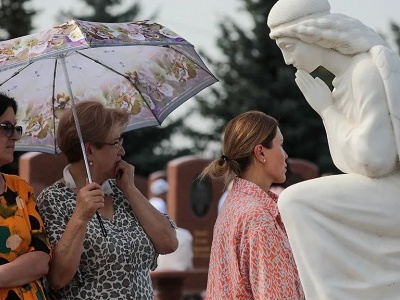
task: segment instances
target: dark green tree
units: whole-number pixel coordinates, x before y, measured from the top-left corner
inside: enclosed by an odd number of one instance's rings
[[[395,45],[396,43],[398,53],[400,54],[400,27],[397,23],[391,22],[390,26],[391,26],[392,33],[394,37]]]
[[[171,139],[172,135],[179,132],[183,122],[179,119],[175,121],[168,120],[168,126],[144,128],[128,132],[124,134],[125,141],[124,148],[126,152],[124,159],[136,166],[136,173],[140,175],[147,175],[152,172],[165,169],[167,164],[172,159],[184,155],[188,155],[194,152],[189,149],[178,149],[173,143]],[[120,10],[124,3],[122,0],[83,0],[89,8],[84,14],[71,11],[62,13],[64,22],[67,14],[69,20],[72,18],[91,21],[116,23],[121,22],[128,22],[134,20],[140,9],[139,3],[134,3],[125,9]],[[120,11],[120,13],[113,13],[116,11]]]
[[[87,10],[78,12],[74,11],[62,11],[59,19],[64,20],[73,18],[78,19],[89,21],[102,22],[113,23],[124,22],[128,22],[134,20],[140,10],[140,6],[138,2],[135,2],[129,5],[131,6],[124,8],[121,12],[121,7],[126,3],[130,3],[130,1],[118,0],[82,0],[88,6]]]
[[[159,170],[165,170],[168,162],[173,159],[181,156],[194,154],[192,150],[187,148],[180,149],[175,146],[171,137],[176,133],[180,133],[182,125],[182,120],[177,120],[172,122],[168,126],[158,127],[150,127],[128,132],[124,134],[125,141],[124,146],[126,153],[125,159],[129,162],[135,165],[137,174],[143,175],[147,175],[152,172]]]
[[[29,0],[0,0],[0,40],[5,40],[10,39],[29,34],[33,28],[32,21],[33,16],[38,12],[33,9],[26,8],[26,5]]]
[[[276,1],[272,0],[261,1],[251,0],[243,0],[244,6],[252,18],[254,25],[250,32],[245,31],[232,20],[228,19],[220,25],[221,33],[217,43],[224,57],[221,61],[209,60],[216,71],[216,76],[220,79],[222,88],[211,88],[211,95],[199,99],[199,112],[205,117],[216,120],[214,129],[209,134],[201,133],[193,129],[188,130],[190,135],[196,138],[195,146],[202,150],[212,141],[220,141],[222,132],[226,122],[238,114],[250,110],[260,110],[278,119],[285,139],[285,149],[290,157],[302,158],[312,161],[320,166],[321,172],[336,171],[331,159],[328,148],[326,135],[321,118],[308,104],[295,83],[294,78],[295,69],[291,66],[286,66],[281,53],[275,42],[269,38],[269,29],[266,24],[268,13]]]

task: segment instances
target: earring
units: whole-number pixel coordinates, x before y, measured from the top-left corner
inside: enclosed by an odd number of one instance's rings
[[[93,162],[91,160],[89,163],[90,166],[93,166]]]
[[[267,160],[263,159],[263,163],[267,162],[265,161]]]

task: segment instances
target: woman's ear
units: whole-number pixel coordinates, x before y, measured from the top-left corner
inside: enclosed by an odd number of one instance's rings
[[[92,150],[93,145],[89,143],[85,143],[85,145],[84,143],[86,155],[89,161],[90,159],[91,161],[91,157],[93,153]]]
[[[265,148],[260,144],[259,144],[255,146],[253,150],[254,157],[260,162],[263,163],[265,162]]]

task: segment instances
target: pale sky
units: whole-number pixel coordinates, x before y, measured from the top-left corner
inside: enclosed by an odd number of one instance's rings
[[[225,17],[229,17],[237,21],[238,24],[243,24],[244,28],[249,28],[251,23],[247,13],[242,11],[243,1],[239,0],[202,0],[198,1],[190,0],[148,0],[146,1],[141,1],[142,10],[137,19],[145,19],[157,11],[158,13],[158,18],[154,20],[163,25],[178,33],[190,42],[197,48],[204,50],[211,55],[217,55],[219,52],[215,45],[215,41],[219,34],[218,23],[224,20]],[[400,23],[400,0],[330,0],[331,8],[331,12],[336,12],[343,13],[358,19],[367,25],[383,33],[390,32],[389,22],[392,20]],[[68,9],[79,10],[83,8],[83,1],[75,0],[33,0],[33,4],[35,8],[41,10],[41,12],[34,23],[37,32],[46,29],[57,23],[56,16],[60,9]],[[124,3],[130,3],[134,1],[125,0]]]
[[[194,45],[196,49],[204,51],[212,57],[216,58],[221,54],[216,46],[216,40],[220,33],[218,23],[223,21],[227,17],[231,18],[238,24],[242,25],[245,29],[251,27],[251,22],[247,13],[241,9],[244,1],[236,0],[147,0],[141,2],[142,10],[137,19],[148,19],[154,12],[158,12],[158,17],[153,20],[176,32]],[[358,19],[367,25],[384,34],[390,34],[390,29],[389,22],[394,21],[400,24],[400,0],[330,0],[331,8],[331,12],[342,13]],[[57,23],[56,18],[60,9],[65,9],[78,11],[84,9],[83,1],[75,0],[33,0],[32,5],[40,11],[34,22],[35,32],[46,29]],[[188,101],[171,114],[177,116],[183,114],[191,105],[191,101]],[[130,3],[134,1],[131,0],[125,0],[124,3]],[[218,82],[213,86],[218,86]],[[212,66],[209,66],[212,72]]]

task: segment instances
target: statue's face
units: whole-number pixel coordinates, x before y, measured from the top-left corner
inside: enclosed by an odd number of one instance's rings
[[[293,65],[295,68],[304,70],[310,73],[320,66],[321,48],[313,44],[306,43],[298,39],[292,38],[277,38],[276,42],[282,53],[286,64],[289,65]]]

